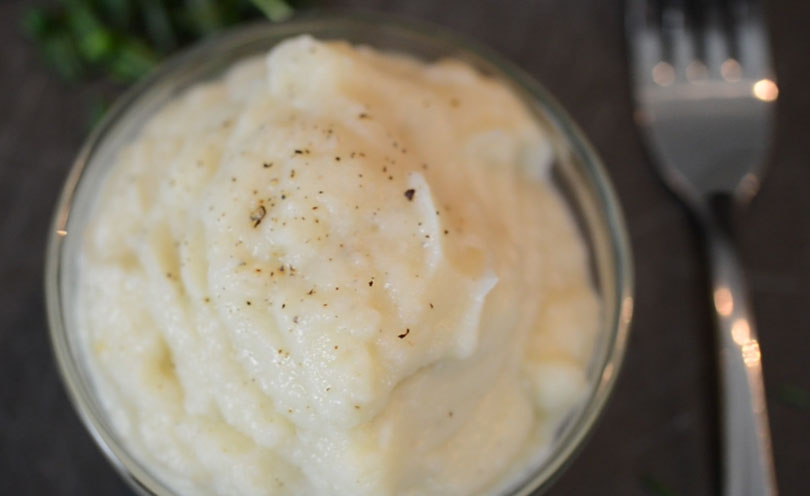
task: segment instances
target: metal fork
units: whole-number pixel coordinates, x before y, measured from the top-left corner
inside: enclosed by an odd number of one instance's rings
[[[732,496],[777,494],[758,341],[748,303],[743,273],[731,238],[732,211],[746,205],[757,192],[771,136],[773,103],[779,92],[772,73],[761,7],[756,1],[713,0],[627,0],[627,26],[636,109],[636,120],[662,178],[695,215],[704,230],[711,269],[717,336],[723,452],[724,494]]]

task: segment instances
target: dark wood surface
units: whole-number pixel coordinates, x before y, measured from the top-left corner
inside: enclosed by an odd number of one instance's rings
[[[604,159],[626,211],[636,262],[636,311],[626,361],[613,397],[589,442],[556,484],[550,494],[615,495],[665,494],[650,487],[660,484],[683,496],[717,494],[714,366],[706,274],[699,236],[681,206],[657,183],[633,125],[623,38],[621,1],[598,0],[413,0],[371,1],[327,1],[331,5],[358,5],[432,20],[484,41],[521,65],[549,88],[579,123]],[[0,343],[0,495],[95,495],[130,494],[82,428],[68,401],[52,362],[43,304],[42,273],[46,233],[56,195],[87,130],[89,102],[102,90],[96,86],[67,86],[44,69],[31,46],[18,32],[19,13],[32,1],[0,0]],[[779,0],[769,3],[774,56],[781,87],[776,143],[762,191],[741,219],[740,246],[750,279],[762,344],[778,478],[784,495],[810,495],[810,410],[792,404],[784,393],[786,386],[810,390],[810,89],[810,2]]]

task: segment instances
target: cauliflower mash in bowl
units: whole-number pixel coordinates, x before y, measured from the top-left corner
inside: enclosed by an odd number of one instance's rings
[[[529,79],[495,56],[429,27],[373,16],[332,17],[240,29],[187,52],[125,97],[81,153],[58,208],[48,263],[48,299],[54,348],[71,395],[92,434],[128,480],[145,494],[318,495],[524,494],[546,483],[584,439],[616,378],[632,307],[629,251],[618,207],[597,158],[553,101]]]

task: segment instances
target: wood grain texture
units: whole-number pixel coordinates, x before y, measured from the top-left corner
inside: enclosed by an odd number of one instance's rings
[[[543,83],[558,98],[590,138],[607,165],[627,215],[636,262],[636,312],[626,362],[613,397],[589,442],[552,489],[554,495],[646,495],[643,478],[652,477],[684,496],[715,494],[717,485],[714,367],[706,272],[699,236],[681,206],[657,183],[633,126],[623,35],[621,1],[596,0],[448,0],[328,1],[327,5],[371,8],[431,20],[483,41],[519,64]],[[48,73],[18,29],[19,13],[32,2],[0,0],[0,213],[0,427],[0,495],[130,495],[83,429],[67,399],[52,362],[44,313],[42,277],[45,238],[56,196],[87,129],[87,105],[96,93],[115,91],[108,88],[67,86]],[[784,495],[810,495],[810,411],[790,407],[774,394],[787,383],[810,390],[810,193],[810,93],[805,87],[810,81],[810,3],[776,0],[769,4],[775,62],[781,86],[776,142],[770,168],[760,194],[741,220],[740,243],[750,278],[762,345],[779,483]]]

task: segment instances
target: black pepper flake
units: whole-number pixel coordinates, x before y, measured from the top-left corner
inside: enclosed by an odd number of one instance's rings
[[[429,303],[430,308],[433,309],[434,307],[433,303]]]
[[[286,198],[286,194],[282,194],[281,197],[282,200],[285,200]]]
[[[410,333],[410,329],[408,328],[406,328],[405,332],[402,333],[398,335],[398,338],[403,339]]]
[[[287,308],[286,307],[286,303],[283,303],[281,307],[283,309]]]
[[[371,287],[373,286],[373,280],[371,280],[368,282],[368,286]]]
[[[298,154],[299,155],[304,153],[303,151],[299,149],[295,149],[294,152],[294,154]]]
[[[359,119],[368,119],[369,117],[370,116],[366,113],[360,113],[358,116]]]
[[[263,165],[264,168],[269,168],[273,166],[274,165],[273,162],[264,162]]]
[[[446,229],[443,231],[445,235],[449,234],[449,230]]]
[[[257,227],[262,221],[266,214],[266,208],[262,205],[260,205],[250,213],[250,219],[253,223],[253,228]]]
[[[300,319],[298,315],[297,315],[293,317],[293,321],[296,325],[297,324],[299,323],[299,319]]]
[[[292,169],[290,173],[290,178],[295,178],[295,175],[296,173],[294,169]]]
[[[409,189],[404,192],[404,196],[410,201],[412,201],[415,193],[415,189]]]
[[[247,306],[251,306],[252,304],[253,303],[249,300],[247,300],[246,303]]]

